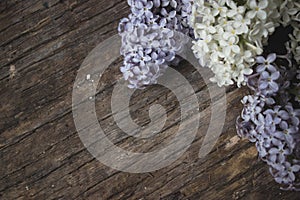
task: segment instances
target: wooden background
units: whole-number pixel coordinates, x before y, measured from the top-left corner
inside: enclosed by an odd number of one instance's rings
[[[128,15],[129,11],[126,0],[0,0],[0,96],[0,200],[29,199],[168,199],[296,199],[299,193],[281,191],[270,175],[265,164],[257,159],[257,152],[253,145],[244,140],[236,141],[234,122],[241,109],[240,98],[249,92],[245,89],[227,88],[227,117],[223,133],[213,151],[203,160],[198,159],[198,152],[203,138],[201,133],[205,133],[210,115],[209,100],[207,89],[200,76],[185,60],[176,69],[186,77],[197,92],[200,110],[204,115],[201,119],[199,132],[193,144],[183,156],[170,166],[151,173],[135,174],[120,172],[105,166],[91,156],[81,142],[74,126],[71,103],[73,83],[80,65],[91,50],[102,41],[117,33],[116,29],[120,19]],[[99,84],[100,93],[96,97],[98,119],[109,137],[121,147],[133,150],[146,150],[163,146],[177,129],[180,116],[180,109],[174,95],[166,89],[158,86],[152,86],[142,91],[137,91],[132,98],[131,105],[132,118],[140,125],[149,124],[148,111],[150,105],[158,103],[164,106],[168,112],[168,119],[164,131],[150,141],[136,140],[125,136],[117,127],[110,114],[110,97],[114,83],[122,77],[118,69],[122,61],[121,57],[110,66]]]

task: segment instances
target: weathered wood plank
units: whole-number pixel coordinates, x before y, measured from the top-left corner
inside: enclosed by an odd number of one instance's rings
[[[197,93],[200,111],[202,112],[199,131],[193,144],[181,158],[168,167],[151,173],[135,174],[120,172],[105,166],[91,156],[81,142],[75,128],[72,113],[72,90],[78,68],[88,54],[97,44],[115,34],[119,19],[130,13],[126,1],[119,0],[77,0],[13,1],[0,1],[0,86],[1,101],[0,117],[0,199],[161,199],[297,199],[298,193],[281,191],[273,180],[264,164],[258,160],[256,151],[252,144],[242,140],[232,144],[229,142],[235,135],[234,121],[241,109],[240,98],[249,91],[242,89],[228,88],[228,112],[223,133],[213,151],[203,160],[198,159],[198,152],[210,119],[210,101],[207,89],[200,75],[185,61],[175,68],[187,78]],[[110,95],[115,84],[121,77],[119,70],[122,60],[118,59],[105,73],[98,87],[96,106],[98,118],[108,137],[119,146],[125,149],[147,151],[161,147],[172,138],[179,126],[180,110],[176,98],[170,91],[159,86],[153,86],[135,93],[131,101],[131,117],[140,125],[149,124],[148,108],[157,103],[163,105],[167,111],[168,117],[164,131],[150,140],[131,138],[121,131],[113,121],[110,105]],[[14,78],[10,78],[9,69],[11,65],[15,65],[16,71]]]

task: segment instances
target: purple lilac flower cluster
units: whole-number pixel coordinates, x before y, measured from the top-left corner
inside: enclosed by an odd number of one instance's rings
[[[193,32],[188,24],[192,9],[192,0],[128,0],[128,3],[131,8],[131,13],[128,17],[121,20],[118,30],[122,40],[121,54],[124,56],[124,64],[120,69],[123,74],[125,80],[127,80],[130,88],[142,88],[146,85],[155,84],[158,78],[171,63],[176,63],[176,54],[182,49],[183,45],[187,42],[183,34],[193,37]]]
[[[242,101],[244,108],[241,115],[237,120],[237,131],[239,136],[244,137],[255,143],[259,154],[259,157],[269,165],[270,172],[277,183],[287,186],[282,189],[299,190],[300,180],[300,134],[299,130],[300,126],[299,120],[300,116],[299,95],[300,74],[299,65],[294,62],[288,57],[284,58],[271,53],[267,58],[260,56],[256,59],[257,64],[256,73],[247,78],[248,87],[255,92],[253,95],[245,96]]]

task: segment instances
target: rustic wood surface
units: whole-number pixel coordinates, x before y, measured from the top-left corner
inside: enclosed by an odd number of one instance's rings
[[[102,164],[92,157],[81,142],[75,128],[72,113],[72,90],[77,71],[84,59],[93,48],[102,41],[117,33],[118,21],[130,13],[125,0],[0,0],[0,93],[1,97],[0,116],[0,200],[30,199],[170,199],[299,199],[300,193],[281,191],[270,175],[265,164],[257,159],[256,147],[244,140],[236,140],[234,122],[241,109],[240,98],[249,91],[243,89],[227,88],[227,116],[223,133],[213,151],[204,159],[198,159],[198,152],[210,117],[210,105],[207,89],[199,74],[186,61],[182,62],[176,69],[186,77],[197,92],[200,110],[205,114],[201,119],[199,133],[188,151],[178,160],[170,166],[151,173],[133,174],[116,171]],[[148,109],[152,104],[158,103],[164,106],[168,112],[168,119],[164,131],[150,141],[133,139],[125,136],[114,123],[110,113],[110,97],[114,83],[122,77],[118,69],[122,61],[121,57],[106,71],[98,86],[101,91],[96,98],[98,118],[108,136],[121,147],[132,150],[146,150],[163,146],[177,129],[180,116],[180,108],[172,92],[160,86],[151,86],[145,90],[136,92],[131,101],[132,118],[140,125],[149,124]]]

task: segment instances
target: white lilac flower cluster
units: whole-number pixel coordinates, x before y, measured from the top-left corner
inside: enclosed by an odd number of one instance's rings
[[[270,54],[266,59],[261,56],[257,57],[256,61],[258,65],[255,73],[247,77],[247,85],[254,91],[253,95],[245,96],[242,101],[244,108],[241,115],[237,120],[237,131],[239,136],[247,138],[252,142],[254,142],[259,153],[259,157],[269,165],[270,172],[277,183],[285,185],[284,189],[293,190],[300,190],[300,122],[300,103],[299,99],[300,95],[299,91],[300,79],[300,67],[294,60],[290,60],[288,55],[283,61],[283,56],[279,56],[276,60],[276,54]]]
[[[294,55],[294,57],[298,64],[299,62],[300,64],[300,28],[295,26],[294,29],[293,33],[294,34],[290,35],[291,39],[290,46],[291,46],[291,50]],[[299,9],[300,11],[300,8]]]
[[[191,4],[192,0],[128,0],[128,3],[131,8],[131,14],[126,18],[122,19],[119,25],[119,33],[122,38],[121,54],[125,57],[124,64],[120,69],[123,74],[125,80],[127,80],[130,88],[142,88],[146,85],[156,84],[157,78],[159,78],[170,63],[176,62],[176,54],[182,49],[183,45],[187,42],[183,34],[186,34],[191,37],[193,36],[193,32],[189,27],[189,19],[191,15]]]
[[[290,25],[294,28],[293,34],[290,35],[291,40],[290,45],[291,50],[294,55],[294,59],[299,63],[300,63],[300,29],[299,25],[300,21],[300,2],[297,2],[293,0],[286,0],[281,4],[280,11],[281,15],[282,13],[282,17],[280,23],[284,26]]]
[[[194,29],[196,41],[194,42],[193,49],[195,55],[199,60],[202,65],[211,68],[215,75],[211,80],[221,86],[233,85],[235,81],[238,86],[245,83],[245,75],[249,75],[253,72],[252,67],[255,63],[253,58],[259,55],[263,52],[263,45],[266,45],[269,36],[274,32],[276,27],[280,25],[280,21],[287,24],[290,18],[296,18],[299,20],[299,13],[294,17],[295,12],[299,12],[299,7],[292,10],[286,8],[287,5],[291,7],[295,4],[300,5],[290,0],[259,0],[261,1],[253,0],[242,1],[234,0],[195,0],[192,13],[191,24]],[[285,14],[284,21],[280,18]]]
[[[280,5],[280,12],[282,16],[280,21],[282,25],[286,26],[291,24],[296,27],[297,27],[297,23],[299,23],[300,21],[300,10],[299,12],[300,7],[300,3],[298,0],[298,2],[294,0],[283,0],[278,3],[282,3]]]

